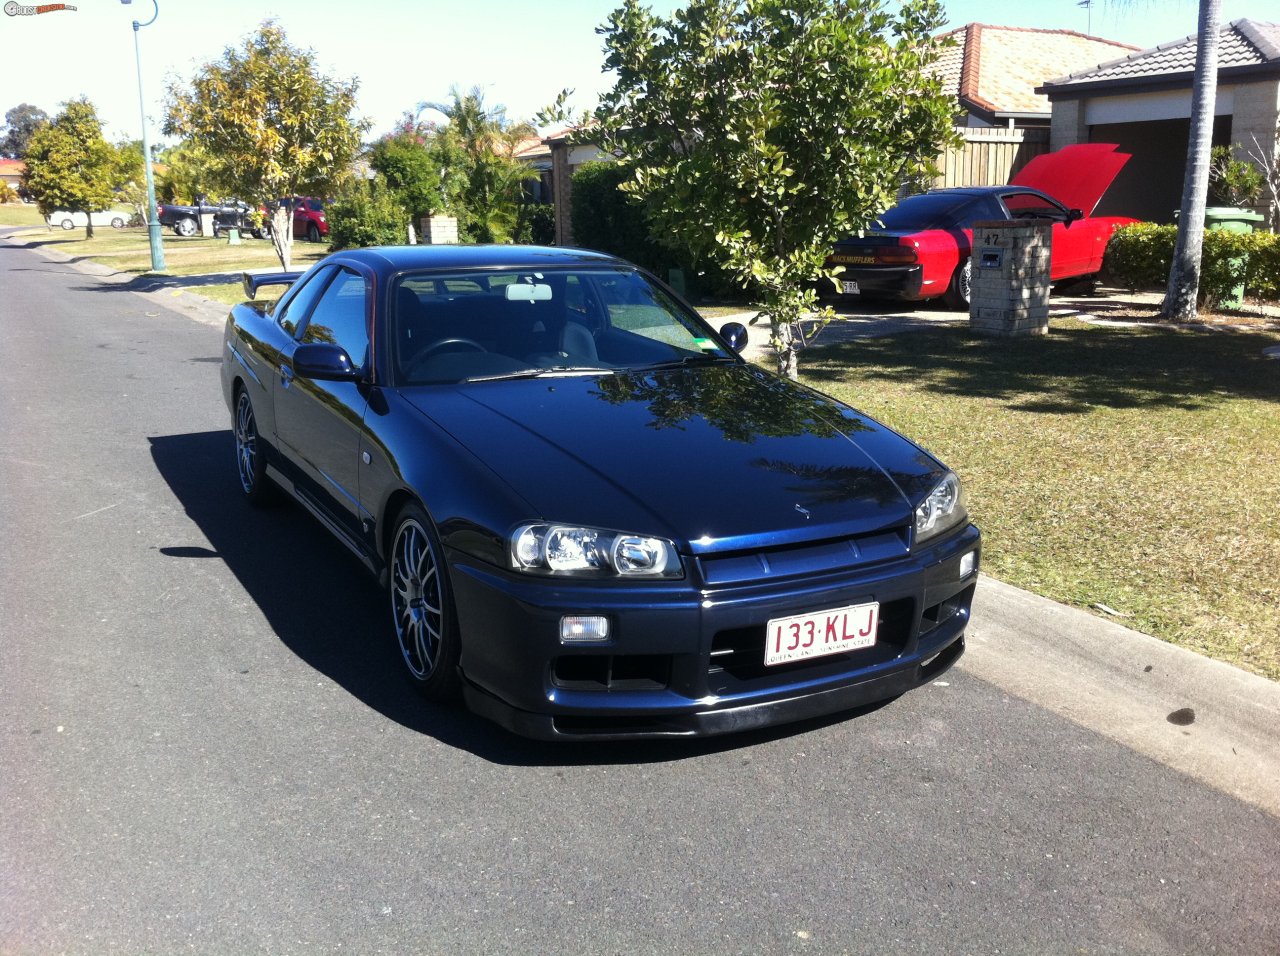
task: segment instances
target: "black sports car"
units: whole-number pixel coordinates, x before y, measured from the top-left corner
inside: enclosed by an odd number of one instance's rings
[[[397,647],[410,681],[432,699],[463,694],[470,708],[521,734],[550,739],[714,734],[839,711],[900,694],[943,673],[961,654],[978,567],[979,533],[968,521],[958,481],[938,460],[893,431],[811,389],[776,378],[738,357],[747,330],[732,322],[717,333],[663,284],[623,261],[588,251],[532,247],[415,246],[348,251],[329,256],[305,273],[245,277],[248,292],[270,283],[292,284],[274,306],[252,301],[233,308],[226,326],[222,384],[233,418],[239,479],[246,497],[257,505],[283,489],[322,521],[387,587],[389,647]]]

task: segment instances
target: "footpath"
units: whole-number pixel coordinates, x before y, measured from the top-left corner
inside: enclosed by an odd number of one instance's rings
[[[957,668],[1010,694],[1033,703],[1273,815],[1280,816],[1280,684],[1132,630],[1084,610],[1068,607],[981,575],[967,637],[968,647]],[[235,281],[239,275],[145,280],[51,250],[36,250],[40,256],[138,295],[158,310],[169,310],[215,328],[224,324],[227,306],[198,295],[200,281]],[[898,334],[966,321],[954,313],[923,311],[893,314],[845,316],[825,329],[810,348],[852,339]],[[749,327],[748,356],[762,355],[768,347],[768,329],[762,324]],[[746,323],[751,313],[711,319],[716,328],[731,320]]]

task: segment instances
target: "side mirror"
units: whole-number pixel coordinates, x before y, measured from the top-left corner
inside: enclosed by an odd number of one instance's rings
[[[1068,210],[1067,219],[1068,224],[1075,221],[1083,219],[1084,215],[1080,209],[1075,208]]]
[[[735,352],[741,352],[746,346],[748,342],[748,329],[740,322],[729,322],[720,328],[720,335]]]
[[[297,375],[315,380],[332,381],[360,381],[360,370],[355,368],[348,354],[338,345],[327,343],[306,343],[298,346],[295,351],[293,361],[294,370]]]

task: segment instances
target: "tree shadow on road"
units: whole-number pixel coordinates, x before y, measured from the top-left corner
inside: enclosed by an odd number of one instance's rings
[[[436,705],[421,700],[403,676],[384,596],[375,579],[316,521],[293,503],[257,510],[244,502],[235,476],[233,439],[230,430],[151,437],[153,463],[184,509],[210,543],[212,550],[179,545],[159,549],[174,560],[222,559],[263,614],[277,637],[298,657],[370,707],[407,728],[501,765],[562,766],[663,762],[692,758],[799,734],[878,709],[882,704],[849,713],[769,729],[710,739],[608,743],[552,743],[522,739],[456,705]]]

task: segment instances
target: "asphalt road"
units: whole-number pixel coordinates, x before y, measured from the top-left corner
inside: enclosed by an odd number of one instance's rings
[[[0,953],[353,953],[1275,953],[1280,947],[1280,820],[1079,724],[955,668],[940,681],[866,713],[714,742],[560,747],[522,741],[457,709],[423,706],[400,681],[377,586],[297,507],[256,514],[237,500],[228,412],[218,389],[220,330],[140,296],[0,242],[0,422]],[[1039,679],[1069,687],[1072,675],[1056,668]]]

